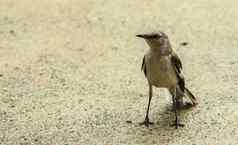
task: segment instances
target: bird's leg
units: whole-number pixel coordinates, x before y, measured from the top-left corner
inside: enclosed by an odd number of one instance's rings
[[[175,123],[171,125],[173,126],[177,127],[175,128],[178,129],[178,127],[184,127],[184,125],[179,122],[179,117],[178,112],[179,114],[178,109],[178,102],[176,88],[175,89],[175,90],[172,96],[174,109],[175,115]]]
[[[140,125],[144,125],[148,127],[149,127],[150,124],[153,124],[153,122],[150,122],[149,119],[149,110],[152,97],[152,86],[153,85],[149,84],[149,100],[147,109],[145,118],[144,122],[141,122]]]

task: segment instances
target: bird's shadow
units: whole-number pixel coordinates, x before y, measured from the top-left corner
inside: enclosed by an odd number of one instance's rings
[[[154,129],[162,129],[160,128],[169,129],[174,128],[176,127],[171,125],[174,124],[175,119],[175,115],[172,104],[167,104],[162,110],[158,111],[153,115],[158,116],[156,121],[155,126],[151,127]],[[184,124],[184,121],[186,114],[187,111],[185,110],[180,110],[179,113],[179,119],[182,124]]]
[[[148,131],[157,132],[157,131],[162,132],[167,132],[174,131],[176,129],[174,125],[173,127],[172,124],[174,124],[175,118],[175,114],[172,108],[172,104],[168,104],[164,106],[163,109],[161,109],[157,111],[153,114],[153,116],[157,116],[150,121],[154,121],[154,124],[147,127],[143,125],[139,125],[139,123],[133,124],[139,128],[148,128]],[[186,126],[186,120],[189,113],[192,109],[191,107],[190,109],[182,110],[180,110],[179,116],[180,122]],[[184,127],[180,127],[177,129],[181,129]],[[140,130],[144,132],[146,130]]]

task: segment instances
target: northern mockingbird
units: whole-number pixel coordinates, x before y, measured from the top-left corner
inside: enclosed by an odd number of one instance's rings
[[[178,111],[183,108],[188,108],[196,105],[197,103],[195,96],[185,87],[185,82],[184,77],[181,71],[182,69],[182,64],[180,59],[177,54],[173,51],[167,35],[161,31],[157,33],[153,33],[137,35],[135,36],[139,37],[144,38],[147,43],[150,47],[149,51],[145,54],[143,60],[142,65],[142,69],[148,81],[149,89],[149,99],[148,106],[144,122],[140,123],[142,125],[148,126],[153,123],[149,121],[149,116],[148,118],[149,112],[150,104],[152,97],[152,87],[154,86],[158,88],[167,88],[172,96],[173,105],[173,109],[175,113],[175,123],[173,124],[177,129],[180,125],[181,127],[185,126],[179,122],[179,118]],[[185,95],[189,97],[192,103],[184,103],[183,98]]]

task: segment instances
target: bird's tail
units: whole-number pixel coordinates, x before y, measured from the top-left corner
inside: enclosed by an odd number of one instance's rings
[[[192,102],[194,104],[192,105],[197,105],[198,103],[195,96],[194,96],[188,88],[185,88],[185,93],[189,98]]]

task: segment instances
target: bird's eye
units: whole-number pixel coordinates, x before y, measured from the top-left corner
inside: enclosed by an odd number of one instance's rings
[[[157,34],[155,34],[151,36],[152,39],[159,38],[159,35]]]

